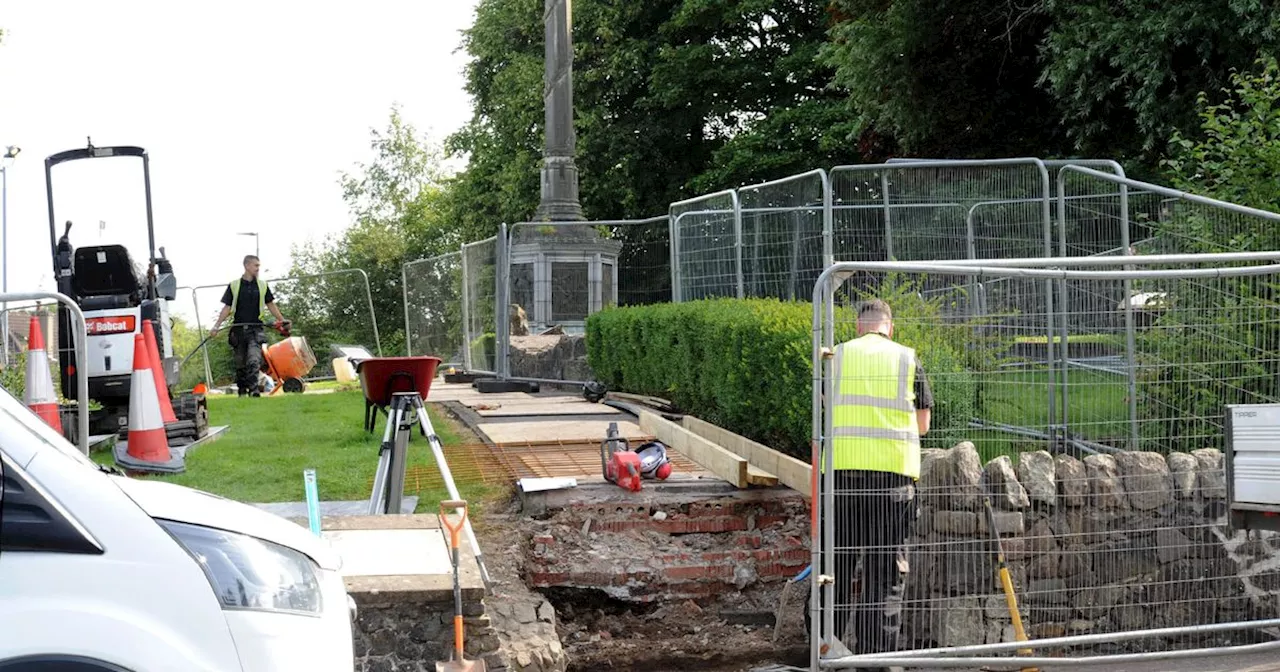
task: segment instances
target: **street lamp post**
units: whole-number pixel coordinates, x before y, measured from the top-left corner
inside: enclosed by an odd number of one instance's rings
[[[260,257],[259,240],[259,234],[255,232],[241,232],[236,235],[245,236],[251,236],[255,238],[255,256]]]
[[[3,155],[0,159],[0,292],[7,292],[7,258],[8,254],[7,235],[7,170],[21,150],[16,146],[7,146]],[[0,326],[0,335],[3,339],[3,345],[0,349],[2,355],[3,367],[8,368],[10,361],[9,356],[10,332],[7,301],[0,312],[4,316]]]

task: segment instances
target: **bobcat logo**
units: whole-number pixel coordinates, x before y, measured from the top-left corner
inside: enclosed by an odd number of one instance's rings
[[[526,313],[519,304],[512,303],[509,310],[510,328],[510,336],[525,336],[529,335],[529,327]]]

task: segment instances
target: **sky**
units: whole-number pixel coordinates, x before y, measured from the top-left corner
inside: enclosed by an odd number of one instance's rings
[[[10,292],[54,289],[43,159],[54,153],[87,146],[137,145],[149,152],[156,241],[172,262],[180,286],[223,284],[240,274],[242,256],[254,252],[255,237],[234,234],[257,231],[264,278],[281,277],[288,272],[290,246],[340,231],[351,222],[338,185],[339,174],[373,158],[370,129],[385,129],[393,103],[400,105],[404,119],[437,141],[462,126],[472,113],[464,89],[460,31],[472,24],[476,0],[374,0],[322,3],[288,0],[188,3],[153,0],[5,0],[0,3],[0,149],[13,144],[22,150],[7,170],[7,287]],[[64,221],[72,220],[71,240],[74,245],[125,244],[143,269],[147,250],[144,184],[140,159],[110,158],[71,162],[53,168],[55,218],[60,236]],[[220,290],[199,291],[201,315],[207,315]],[[192,317],[188,290],[183,290],[175,308],[181,316]]]

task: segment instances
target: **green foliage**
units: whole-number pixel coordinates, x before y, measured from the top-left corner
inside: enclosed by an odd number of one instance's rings
[[[313,276],[294,282],[279,284],[273,288],[285,318],[292,320],[294,333],[306,336],[317,356],[319,370],[328,366],[328,346],[335,343],[360,344],[374,350],[374,334],[364,280],[356,273],[338,271],[362,268],[367,274],[384,353],[404,352],[404,312],[402,270],[404,262],[456,249],[463,241],[445,211],[445,176],[440,168],[441,148],[419,137],[413,127],[401,119],[398,109],[393,107],[386,131],[372,131],[371,147],[376,155],[372,163],[359,165],[357,174],[343,174],[341,184],[354,224],[342,233],[293,251],[292,277]]]
[[[608,309],[587,318],[588,360],[597,378],[612,389],[667,397],[690,413],[807,460],[811,430],[812,305],[805,303],[758,299],[716,299],[703,301]],[[970,367],[981,366],[994,353],[975,342],[972,330],[965,324],[948,324],[942,319],[943,301],[921,299],[915,283],[899,278],[887,278],[883,283],[865,290],[890,302],[895,312],[895,339],[917,349],[935,393],[933,427],[940,431],[962,427],[977,413],[979,400]],[[852,308],[844,307],[837,312],[837,343],[855,337]]]
[[[1047,0],[1042,6],[1053,22],[1043,45],[1044,65],[1042,80],[1061,108],[1061,118],[1079,148],[1090,153],[1119,154],[1141,151],[1154,154],[1174,130],[1188,131],[1195,126],[1195,104],[1200,91],[1216,91],[1226,84],[1231,68],[1245,67],[1260,54],[1273,53],[1280,44],[1280,6],[1266,0],[1236,0],[1209,2],[1202,0],[1172,0],[1156,3],[1133,0]]]
[[[1264,210],[1280,211],[1280,148],[1280,65],[1273,55],[1257,60],[1255,72],[1232,72],[1230,86],[1221,92],[1224,100],[1213,104],[1207,94],[1201,93],[1197,99],[1201,124],[1199,137],[1188,137],[1176,131],[1170,143],[1171,157],[1163,162],[1177,188]],[[1280,244],[1280,227],[1260,223],[1246,237],[1214,241],[1217,247],[1233,250],[1271,250]],[[1187,237],[1202,235],[1205,231],[1191,231]]]
[[[843,95],[826,89],[831,73],[813,58],[827,29],[822,5],[794,0],[661,0],[627,3],[582,0],[573,6],[575,128],[582,203],[588,217],[599,219],[648,217],[666,212],[669,203],[700,192],[806,171],[817,165],[860,159],[845,143]],[[543,136],[543,3],[539,0],[482,0],[462,45],[471,58],[465,74],[474,112],[472,120],[448,141],[451,152],[468,155],[469,165],[452,185],[450,199],[459,228],[472,240],[494,235],[499,224],[531,220],[538,202]]]
[[[1223,404],[1273,402],[1280,398],[1276,377],[1268,365],[1280,355],[1280,326],[1275,319],[1275,298],[1280,290],[1273,283],[1252,278],[1205,281],[1185,280],[1165,286],[1168,308],[1144,338],[1142,350],[1150,356],[1141,379],[1148,415],[1143,429],[1147,438],[1159,438],[1171,449],[1185,450],[1213,446],[1220,447]],[[1233,72],[1230,86],[1215,104],[1206,94],[1199,95],[1200,134],[1193,138],[1174,133],[1171,156],[1165,163],[1177,188],[1272,211],[1280,210],[1280,109],[1280,64],[1270,55],[1258,61],[1255,72]],[[1177,252],[1272,251],[1280,244],[1280,228],[1271,221],[1202,208],[1186,208],[1161,224],[1162,232],[1176,241]]]
[[[1040,72],[1038,46],[1049,24],[1037,5],[992,3],[987,0],[962,0],[940,3],[933,0],[836,0],[830,4],[834,24],[820,53],[823,62],[834,68],[833,84],[848,95],[850,109],[866,142],[895,140],[906,153],[917,156],[978,158],[995,156],[1054,155],[1065,149],[1065,137],[1055,119],[1054,101],[1035,84]]]
[[[0,370],[0,385],[11,395],[20,401],[24,399],[25,392],[26,360],[26,351],[9,354],[9,366]]]

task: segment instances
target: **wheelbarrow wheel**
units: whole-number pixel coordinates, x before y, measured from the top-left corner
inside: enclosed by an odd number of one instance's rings
[[[288,378],[283,381],[283,390],[287,393],[300,393],[304,391],[304,384],[302,380],[298,378]]]

